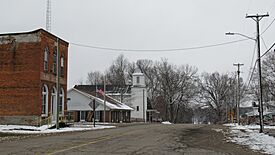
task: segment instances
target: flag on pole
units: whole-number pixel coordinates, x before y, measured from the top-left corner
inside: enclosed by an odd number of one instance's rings
[[[102,95],[104,95],[104,91],[103,91],[100,89],[96,91],[98,92],[98,93]]]

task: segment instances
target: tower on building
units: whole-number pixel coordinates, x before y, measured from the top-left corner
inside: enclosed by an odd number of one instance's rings
[[[146,122],[147,118],[146,119],[147,115],[146,113],[147,111],[147,90],[145,82],[145,77],[143,73],[139,72],[135,72],[133,75],[132,80],[133,84],[131,89],[132,103],[132,107],[134,110],[131,114],[131,118],[135,120],[133,121],[142,121]]]

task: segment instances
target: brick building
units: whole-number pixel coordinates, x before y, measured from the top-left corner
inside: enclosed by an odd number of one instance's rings
[[[56,112],[56,98],[57,94],[56,87],[57,61],[57,46],[59,50],[60,73],[60,101],[59,109],[61,109],[60,116],[64,116],[66,112],[67,84],[67,73],[68,51],[68,47],[69,43],[42,29],[39,29],[34,31],[21,33],[0,34],[0,124],[23,124],[40,125],[43,120],[55,120],[55,118],[51,115]]]

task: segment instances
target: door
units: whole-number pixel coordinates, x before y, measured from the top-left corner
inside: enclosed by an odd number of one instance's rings
[[[57,104],[56,95],[56,91],[55,86],[52,91],[51,104],[52,102],[51,106],[52,104],[51,110],[52,108],[52,123],[56,123],[56,119],[57,109]]]
[[[86,121],[86,112],[84,111],[80,111],[80,121]]]

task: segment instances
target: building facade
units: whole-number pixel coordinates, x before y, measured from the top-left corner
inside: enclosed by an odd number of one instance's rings
[[[74,88],[68,90],[68,104],[69,120],[75,122],[92,122],[94,117],[97,122],[104,122],[117,123],[126,122],[126,123],[130,122],[132,108],[121,102],[107,95],[105,97],[106,101],[105,102],[105,121],[104,118],[104,95],[99,93],[95,94],[95,92],[91,92],[78,89]],[[93,109],[93,103],[95,100],[95,109]]]
[[[149,109],[148,110],[149,105],[147,101],[147,88],[145,82],[145,78],[144,74],[140,72],[135,72],[137,73],[133,73],[132,84],[132,85],[119,86],[117,85],[106,85],[106,88],[105,93],[112,98],[132,108],[131,113],[131,121],[134,122],[141,122],[152,121],[152,117],[153,113],[157,110]],[[96,92],[96,88],[98,90],[104,90],[104,86],[102,85],[75,85],[74,88],[82,91],[87,93]]]
[[[134,73],[133,76],[132,82],[133,84],[131,90],[131,106],[134,110],[132,111],[131,118],[134,121],[141,121],[146,122],[147,120],[147,88],[145,84],[145,78],[143,73]]]
[[[44,119],[54,121],[55,118],[53,114],[56,113],[57,93],[56,81],[57,77],[58,66],[57,62],[59,61],[60,65],[60,93],[59,91],[60,99],[60,103],[59,107],[60,111],[60,117],[64,116],[66,111],[67,85],[68,44],[69,43],[42,29],[39,29],[34,31],[21,33],[0,34],[0,124],[20,124],[41,125]],[[59,51],[59,58],[57,58],[58,53]]]

